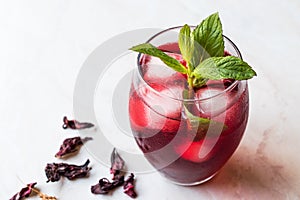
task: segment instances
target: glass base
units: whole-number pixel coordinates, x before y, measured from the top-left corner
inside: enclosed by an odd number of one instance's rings
[[[191,183],[183,183],[172,181],[168,179],[164,176],[162,175],[163,178],[167,180],[167,181],[177,185],[184,186],[194,186],[202,184],[210,180],[215,176],[217,175],[219,171],[218,171],[209,177],[203,180]]]

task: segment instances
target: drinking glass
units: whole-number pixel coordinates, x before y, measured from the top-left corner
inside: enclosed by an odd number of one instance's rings
[[[247,81],[224,80],[216,81],[208,81],[206,85],[193,91],[187,98],[183,98],[184,91],[188,91],[186,76],[173,70],[167,66],[157,58],[142,54],[139,54],[137,58],[137,67],[133,76],[131,86],[129,98],[129,114],[131,129],[137,144],[151,165],[156,169],[166,178],[174,183],[187,186],[200,184],[209,180],[220,170],[232,155],[237,148],[241,140],[247,124],[249,105],[249,99]],[[175,27],[167,29],[156,34],[147,41],[165,52],[172,57],[178,59],[184,66],[186,62],[182,59],[178,45],[178,34],[181,27]],[[236,45],[227,37],[223,35],[225,48],[225,56],[230,55],[242,58],[241,54]]]

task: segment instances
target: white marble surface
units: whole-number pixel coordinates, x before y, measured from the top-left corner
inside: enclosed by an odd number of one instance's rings
[[[162,28],[185,24],[196,24],[205,17],[214,12],[219,11],[224,27],[224,33],[234,40],[241,50],[244,57],[258,72],[258,77],[250,81],[251,109],[249,123],[243,140],[237,151],[217,177],[206,184],[195,187],[180,187],[164,181],[158,174],[138,175],[136,186],[140,199],[300,199],[300,158],[298,154],[300,137],[298,125],[300,117],[299,107],[300,97],[299,91],[300,79],[299,55],[300,49],[300,2],[296,0],[281,1],[277,0],[254,1],[234,0],[213,2],[209,0],[147,1],[132,0],[128,1],[114,0],[110,1],[88,0],[69,1],[55,0],[30,0],[26,1],[18,0],[7,1],[1,0],[0,5],[0,131],[1,135],[0,146],[0,199],[8,199],[22,186],[22,182],[36,181],[43,192],[57,196],[60,200],[81,199],[130,199],[119,190],[115,191],[112,196],[95,196],[90,193],[90,185],[96,183],[99,178],[108,175],[108,169],[91,158],[93,169],[89,178],[71,182],[66,180],[58,183],[45,183],[46,178],[43,171],[45,163],[57,161],[53,156],[61,140],[75,134],[62,132],[61,119],[63,115],[72,116],[72,95],[77,74],[82,64],[93,49],[114,35],[127,31],[145,27]],[[90,155],[83,148],[79,154],[68,162],[80,163]]]

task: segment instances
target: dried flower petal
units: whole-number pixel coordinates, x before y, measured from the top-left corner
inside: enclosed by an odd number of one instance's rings
[[[99,183],[93,186],[91,186],[91,192],[94,194],[107,194],[111,187],[112,183],[109,182],[111,181],[107,180],[109,179],[103,178],[99,180]]]
[[[94,126],[94,124],[86,122],[79,122],[76,120],[68,120],[66,116],[63,119],[64,124],[63,125],[62,127],[65,129],[69,128],[74,129],[83,129],[90,128]]]
[[[99,180],[99,183],[93,186],[91,186],[91,192],[94,194],[106,194],[111,190],[119,186],[123,185],[124,181],[124,176],[119,176],[119,179],[115,180],[112,182],[110,182],[107,178],[103,178]]]
[[[60,158],[71,153],[73,153],[79,150],[79,149],[83,144],[83,142],[81,138],[79,137],[75,137],[71,138],[68,138],[64,140],[62,146],[61,144],[59,152],[56,153],[55,157]]]
[[[132,198],[136,198],[137,196],[137,195],[134,189],[134,175],[132,172],[131,174],[125,182],[124,187],[123,185],[124,193],[125,193]]]
[[[37,183],[36,182],[34,183],[27,184],[27,186],[26,187],[21,189],[20,192],[16,193],[10,200],[21,200],[23,198],[29,197],[30,193],[31,195],[32,189]]]
[[[112,183],[114,188],[120,186],[124,184],[124,176],[122,175],[120,176],[118,176],[117,179],[115,179]]]
[[[48,179],[47,182],[51,181],[52,182],[59,181],[61,177],[62,176],[67,178],[70,180],[72,180],[76,178],[86,177],[91,169],[88,165],[90,162],[88,159],[83,165],[79,166],[71,164],[63,163],[54,163],[50,164],[48,163],[45,169],[45,172]]]
[[[121,157],[118,153],[116,149],[114,148],[112,153],[111,156],[111,164],[110,173],[114,175],[113,176],[112,180],[115,180],[117,175],[119,175],[125,164],[124,160]]]

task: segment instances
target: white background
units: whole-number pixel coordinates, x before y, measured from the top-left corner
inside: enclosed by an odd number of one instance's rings
[[[72,116],[72,95],[77,74],[88,55],[100,44],[115,35],[139,28],[164,28],[186,24],[198,24],[201,20],[214,12],[218,11],[223,23],[224,34],[233,39],[241,51],[245,60],[255,68],[259,76],[249,82],[251,98],[251,109],[249,123],[245,135],[239,148],[217,177],[206,184],[195,187],[185,187],[177,186],[165,181],[158,174],[138,175],[136,185],[139,199],[275,199],[300,199],[300,158],[298,154],[300,137],[298,124],[300,118],[298,102],[300,102],[299,85],[300,68],[299,64],[300,40],[300,2],[296,0],[281,1],[277,0],[254,1],[234,0],[221,1],[201,0],[166,0],[162,1],[120,0],[103,1],[97,0],[50,0],[7,1],[1,0],[0,5],[0,143],[0,199],[8,199],[23,186],[22,181],[26,183],[37,181],[40,189],[48,194],[57,196],[60,200],[81,199],[130,199],[122,193],[122,189],[117,190],[110,196],[96,196],[90,193],[90,185],[95,184],[100,177],[109,176],[108,169],[95,161],[83,148],[79,155],[67,161],[71,163],[83,164],[87,156],[91,158],[93,169],[89,178],[72,181],[65,180],[57,183],[45,183],[44,168],[47,162],[58,162],[53,156],[64,138],[76,135],[74,132],[61,130],[63,115]]]

